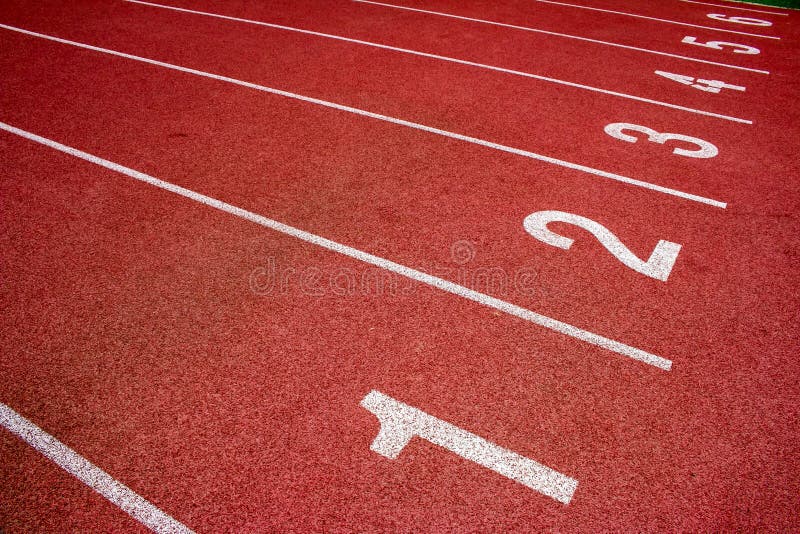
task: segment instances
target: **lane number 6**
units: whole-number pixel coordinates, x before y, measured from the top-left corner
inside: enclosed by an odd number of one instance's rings
[[[526,231],[536,239],[549,245],[568,250],[574,242],[573,239],[556,234],[547,228],[547,224],[551,222],[562,222],[577,226],[589,232],[618,260],[631,269],[646,276],[665,282],[669,277],[682,245],[660,239],[647,261],[643,261],[635,255],[622,243],[618,237],[602,225],[588,218],[573,214],[559,211],[540,211],[527,216],[524,220],[523,225]]]
[[[760,19],[746,17],[732,16],[728,16],[724,14],[708,14],[707,17],[716,20],[748,25],[764,27],[768,27],[772,26],[772,22]]]
[[[680,134],[664,133],[660,133],[650,128],[644,126],[628,123],[612,123],[605,126],[604,131],[610,136],[620,140],[632,143],[637,143],[638,137],[625,133],[625,131],[639,132],[646,135],[648,141],[660,144],[664,144],[668,141],[677,141],[689,143],[697,146],[697,150],[688,150],[684,148],[676,147],[673,149],[673,153],[682,156],[696,158],[712,158],[718,155],[718,148],[710,142],[697,138]]]

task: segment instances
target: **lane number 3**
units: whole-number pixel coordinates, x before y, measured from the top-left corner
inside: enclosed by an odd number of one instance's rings
[[[547,228],[547,224],[551,222],[563,222],[579,227],[589,232],[618,260],[631,269],[646,276],[665,282],[667,281],[681,248],[680,244],[663,240],[659,241],[647,261],[643,261],[634,254],[622,243],[618,237],[602,225],[588,218],[565,212],[552,210],[535,212],[524,219],[523,225],[526,231],[536,239],[550,245],[567,250],[575,243],[573,239],[557,234]]]
[[[647,127],[639,125],[627,123],[613,123],[605,126],[604,131],[610,136],[620,140],[632,143],[636,143],[638,139],[636,136],[625,133],[626,131],[639,132],[646,135],[648,141],[660,144],[664,144],[668,141],[677,141],[689,143],[697,146],[697,150],[689,150],[679,147],[673,148],[673,153],[682,156],[702,159],[716,157],[719,152],[717,147],[713,144],[704,140],[686,135],[669,133],[660,133]]]

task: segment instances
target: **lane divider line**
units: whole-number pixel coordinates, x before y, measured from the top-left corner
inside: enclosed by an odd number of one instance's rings
[[[606,89],[570,81],[505,68],[442,56],[363,41],[352,40],[348,38],[337,38],[340,40],[353,42],[378,48],[430,58],[448,62],[470,66],[546,82],[604,94],[644,103],[666,107],[701,115],[708,116],[745,124],[753,124],[750,120],[724,115],[670,103]],[[320,36],[335,38],[335,36],[302,30],[296,30],[305,33],[315,33]],[[238,21],[262,25],[268,24],[239,18]],[[214,14],[203,12],[195,12],[203,15],[214,16]],[[154,6],[165,8],[162,4],[148,4]],[[288,26],[281,29],[288,29]]]
[[[462,20],[496,26],[560,37],[631,50],[706,64],[768,75],[769,71],[718,62],[643,48],[589,38],[528,27],[468,17],[447,13],[427,10],[369,0],[351,0],[357,3],[373,5],[427,14]],[[137,0],[127,0],[142,3]]]
[[[259,21],[235,17],[214,13],[188,9],[139,0],[125,0],[126,2],[175,11],[182,12],[265,27],[315,36],[357,44],[449,62],[476,67],[493,71],[555,83],[572,83],[556,78],[551,78],[531,73],[445,56],[372,42],[309,30]],[[765,74],[770,74],[766,71],[702,60],[696,60],[699,62]],[[656,52],[665,55],[685,59],[694,60],[683,56]],[[376,4],[376,2],[368,2],[361,0],[353,0],[359,2]],[[642,50],[634,47],[624,46],[622,47]]]
[[[1,28],[53,41],[166,68],[203,77],[225,82],[313,104],[383,121],[501,151],[606,178],[646,189],[724,209],[727,203],[647,182],[540,154],[452,132],[421,124],[319,99],[264,86],[198,70],[89,45],[0,24]]]
[[[275,231],[394,273],[497,310],[554,331],[667,371],[671,369],[672,364],[670,360],[535,312],[446,280],[392,261],[328,239],[251,212],[191,190],[154,177],[4,123],[0,121],[0,129],[83,160],[203,204]]]
[[[567,81],[526,72],[445,56],[409,49],[335,35],[259,21],[229,16],[208,12],[193,10],[138,0],[125,0],[126,2],[193,14],[233,21],[326,38],[397,52],[448,62],[480,68],[493,71],[554,83],[565,84],[591,90],[598,90],[608,93],[608,91],[590,86],[578,85]],[[733,67],[743,70],[747,70],[760,73],[769,74],[769,72],[760,70],[741,67]],[[729,65],[700,60],[701,62],[724,66]],[[634,96],[623,93],[619,93],[629,98]]]
[[[29,445],[136,520],[158,534],[193,534],[193,531],[161,510],[128,487],[114,479],[107,473],[51,435],[4,404],[0,402],[0,425],[23,440]]]
[[[684,26],[722,32],[761,38],[780,40],[780,37],[760,34],[755,34],[751,33],[694,24],[652,17],[636,14],[598,8],[549,0],[534,0],[539,2],[563,6],[583,9],[633,17]]]
[[[126,2],[211,17],[311,35],[358,44],[450,62],[478,67],[505,73],[541,79],[542,77],[530,73],[444,56],[367,41],[277,24],[207,12],[138,0],[125,0]],[[570,38],[656,54],[696,62],[769,75],[769,71],[733,65],[640,48],[551,32],[486,21],[410,8],[365,0],[353,0],[356,2],[390,7],[476,21],[502,26],[506,26],[546,34]]]
[[[788,16],[788,13],[780,13],[769,11],[757,9],[726,5],[715,4],[696,0],[679,0],[684,2],[696,4],[700,4],[714,7],[726,9],[730,9],[760,13],[773,15],[784,16]]]

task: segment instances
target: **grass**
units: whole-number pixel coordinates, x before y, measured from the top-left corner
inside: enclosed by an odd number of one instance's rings
[[[773,6],[793,8],[797,9],[800,8],[800,0],[748,0],[744,3],[753,3]]]

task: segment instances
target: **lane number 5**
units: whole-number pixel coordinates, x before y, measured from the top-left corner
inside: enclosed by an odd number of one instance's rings
[[[535,212],[524,219],[523,225],[526,231],[536,239],[550,245],[566,250],[574,243],[573,239],[562,236],[551,231],[546,227],[549,222],[561,222],[571,224],[589,232],[618,260],[631,269],[646,276],[666,282],[676,261],[682,245],[660,239],[647,261],[643,261],[635,255],[622,243],[618,237],[602,225],[588,218],[565,212],[551,210]]]
[[[682,39],[682,43],[694,45],[718,50],[722,50],[726,47],[733,49],[733,53],[742,54],[748,54],[753,55],[760,54],[760,50],[758,48],[737,43],[721,41],[698,42],[696,37],[691,36],[687,36]]]
[[[697,150],[688,150],[684,148],[676,147],[673,149],[673,153],[681,156],[704,159],[716,157],[719,151],[716,146],[709,142],[701,139],[681,134],[661,133],[644,126],[627,123],[613,123],[605,126],[604,131],[610,136],[620,140],[632,143],[637,143],[638,137],[624,133],[627,131],[639,132],[646,135],[648,141],[660,144],[664,144],[668,141],[677,141],[689,143],[697,146]]]

